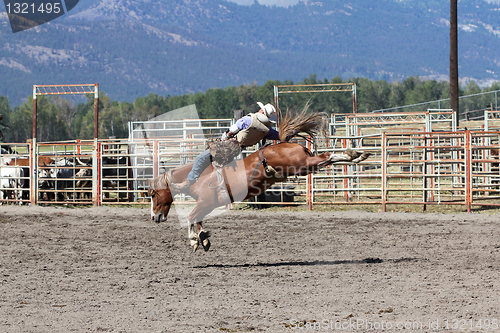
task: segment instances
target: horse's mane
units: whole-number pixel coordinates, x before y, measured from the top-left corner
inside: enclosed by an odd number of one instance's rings
[[[167,184],[166,180],[163,174],[149,181],[149,183],[150,189],[154,190],[165,189],[168,187]]]
[[[181,182],[186,179],[177,179],[175,173],[179,172],[184,173],[186,177],[188,172],[191,170],[193,163],[187,163],[189,164],[179,166],[175,168],[169,170],[165,173],[149,181],[150,189],[154,190],[165,189],[169,188],[168,182]]]
[[[296,116],[287,110],[286,114],[279,126],[279,135],[281,141],[288,141],[295,135],[299,133],[307,133],[313,140],[320,136],[326,137],[326,128],[328,121],[328,115],[324,112],[315,112],[307,113],[309,103],[307,103],[303,110]]]

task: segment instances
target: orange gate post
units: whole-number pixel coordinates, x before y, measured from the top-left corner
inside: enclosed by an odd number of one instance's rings
[[[465,141],[466,163],[466,177],[465,181],[466,193],[466,198],[467,212],[470,213],[472,204],[472,162],[471,135],[471,131],[466,129],[465,134]]]
[[[382,132],[381,153],[381,159],[382,181],[381,185],[382,189],[381,191],[382,197],[382,208],[383,212],[386,212],[387,190],[387,157],[386,140],[387,140],[386,136],[386,132]]]
[[[313,202],[313,193],[312,178],[312,174],[309,174],[307,179],[308,181],[307,195],[308,209],[311,210],[312,210]],[[311,151],[311,142],[309,139],[307,145],[309,150]]]

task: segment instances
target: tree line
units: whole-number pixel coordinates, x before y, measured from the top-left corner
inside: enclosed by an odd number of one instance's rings
[[[268,80],[264,85],[247,84],[236,87],[216,88],[202,92],[166,97],[155,94],[137,98],[134,102],[120,102],[112,100],[101,90],[99,97],[99,138],[113,137],[120,138],[128,138],[128,121],[146,121],[169,111],[194,104],[201,119],[233,118],[235,110],[242,110],[247,114],[258,110],[257,102],[274,103],[274,86],[295,84],[291,81]],[[422,79],[418,77],[410,77],[400,82],[389,83],[383,80],[375,81],[364,78],[357,78],[344,81],[339,77],[331,79],[318,80],[315,74],[296,84],[356,83],[358,112],[365,112],[445,99],[449,98],[449,82]],[[65,97],[57,96],[37,96],[37,138],[39,142],[85,139],[92,139],[94,131],[94,95],[88,95],[86,102],[75,104]],[[349,113],[353,111],[352,94],[348,92],[336,92],[334,93],[305,93],[280,95],[280,108],[282,112],[291,111],[300,111],[308,103],[310,111],[321,111],[330,114]],[[9,127],[3,129],[4,142],[20,143],[25,142],[32,137],[33,96],[21,105],[11,108],[8,99],[4,96],[0,96],[0,106],[1,122]],[[495,105],[491,94],[486,94],[460,101],[461,112],[490,108]],[[497,81],[489,87],[481,89],[475,82],[471,81],[460,89],[460,95],[471,95],[491,91],[500,90],[500,85]],[[448,102],[444,101],[439,104],[417,106],[411,111],[450,107]]]

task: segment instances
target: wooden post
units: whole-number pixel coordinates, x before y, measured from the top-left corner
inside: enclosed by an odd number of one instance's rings
[[[450,107],[455,111],[457,118],[457,126],[459,123],[459,89],[458,66],[458,45],[457,12],[457,0],[450,0]]]

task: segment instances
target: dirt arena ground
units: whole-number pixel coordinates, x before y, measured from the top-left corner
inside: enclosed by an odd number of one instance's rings
[[[1,206],[0,211],[0,332],[221,332],[360,331],[411,331],[432,332],[467,331],[500,332],[500,219],[498,215],[456,215],[348,212],[306,212],[230,211],[208,221],[205,226],[212,231],[212,249],[206,253],[201,250],[193,254],[188,244],[187,232],[174,220],[156,224],[149,220],[149,209],[110,207],[83,208],[29,207]]]

